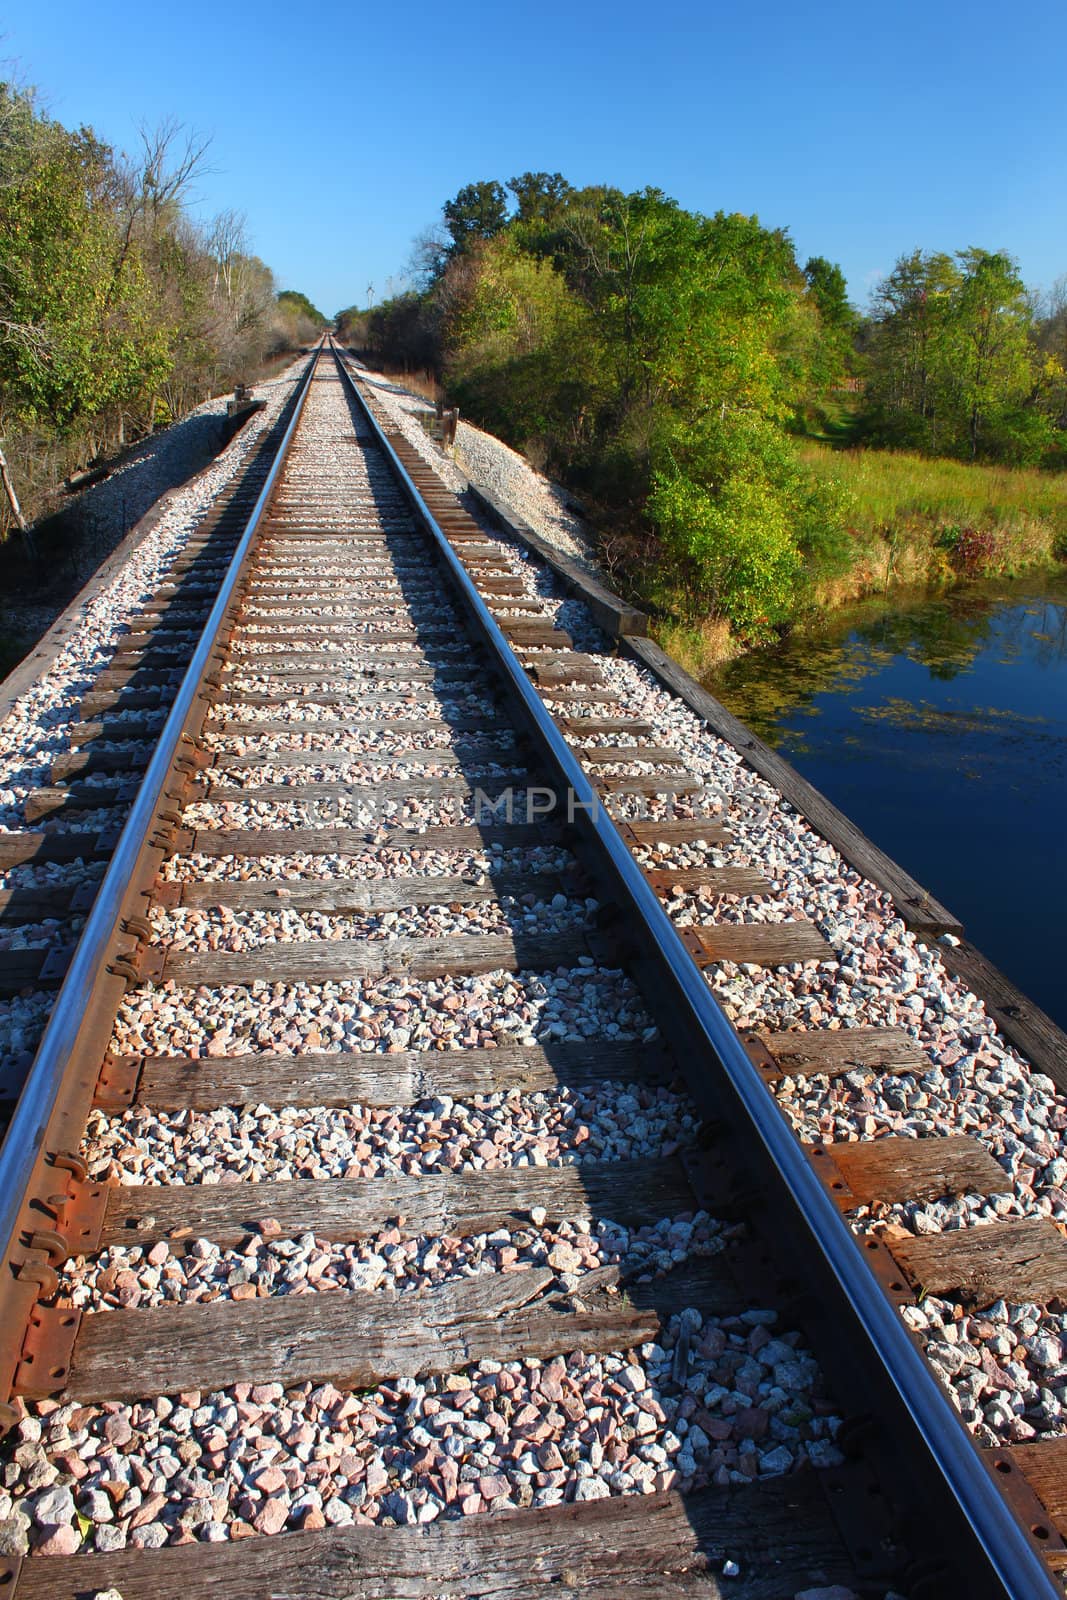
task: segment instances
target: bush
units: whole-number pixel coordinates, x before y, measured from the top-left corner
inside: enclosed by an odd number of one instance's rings
[[[648,508],[662,535],[665,549],[679,565],[691,614],[726,618],[742,636],[754,640],[767,637],[790,613],[802,559],[783,507],[764,483],[735,476],[718,495],[680,474],[672,478],[656,475]]]

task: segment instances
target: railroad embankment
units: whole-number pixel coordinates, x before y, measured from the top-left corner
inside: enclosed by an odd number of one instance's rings
[[[171,425],[141,440],[92,474],[93,481],[63,497],[62,503],[31,527],[33,554],[18,533],[10,532],[0,543],[0,678],[33,649],[63,610],[167,493],[180,487],[210,465],[249,418],[247,408],[232,416],[227,411],[233,396],[222,395],[205,402]],[[269,395],[285,368],[275,362],[251,393],[262,398]]]

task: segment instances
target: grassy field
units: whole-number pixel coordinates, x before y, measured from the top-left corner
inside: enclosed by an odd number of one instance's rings
[[[1051,473],[1033,469],[987,466],[881,450],[835,450],[814,442],[801,446],[802,459],[817,474],[843,482],[852,499],[854,524],[863,532],[878,533],[907,526],[924,527],[932,531],[969,524],[1005,532],[1033,532],[1042,528],[1067,553],[1067,473]]]
[[[801,447],[802,460],[818,475],[841,482],[849,498],[848,522],[853,538],[853,559],[846,575],[819,587],[815,598],[820,605],[833,605],[900,587],[939,586],[958,577],[1009,576],[1056,566],[1067,557],[1067,473],[981,465],[880,450],[836,449],[810,441]]]

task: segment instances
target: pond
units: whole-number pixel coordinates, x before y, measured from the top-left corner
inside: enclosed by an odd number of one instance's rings
[[[709,690],[787,759],[962,921],[971,941],[1060,1024],[1067,1026],[1067,581],[1067,572],[1040,580],[965,585],[936,598],[834,613],[819,628],[727,664],[704,680]]]

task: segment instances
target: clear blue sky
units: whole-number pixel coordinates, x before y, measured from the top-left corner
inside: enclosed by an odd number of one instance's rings
[[[233,0],[87,4],[85,0],[8,0],[0,26],[0,50],[40,92],[50,113],[70,126],[84,121],[120,149],[133,146],[138,123],[171,114],[213,137],[210,172],[198,185],[203,214],[230,207],[245,212],[253,245],[285,287],[301,288],[328,314],[399,281],[415,236],[465,182],[535,169],[559,170],[575,185],[605,181],[630,190],[654,184],[692,209],[755,212],[765,223],[790,229],[801,262],[816,253],[842,263],[855,301],[909,248],[1006,248],[1018,257],[1027,282],[1044,288],[1067,269],[1065,59],[1067,8],[1062,0],[1027,0],[1013,8],[988,0],[899,0],[891,6],[839,0],[705,0],[705,4],[541,0],[536,4],[411,0],[397,7],[357,0],[300,5]]]

